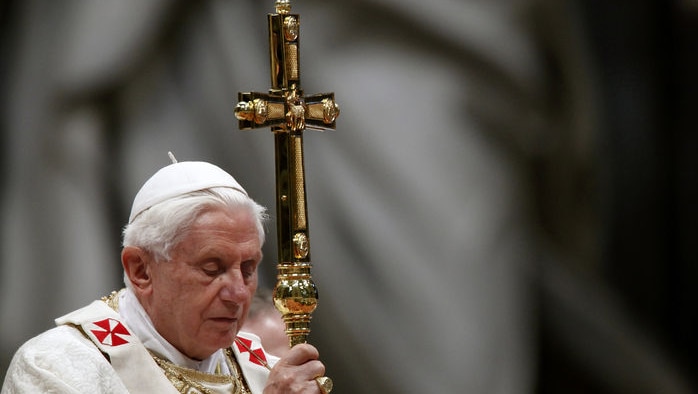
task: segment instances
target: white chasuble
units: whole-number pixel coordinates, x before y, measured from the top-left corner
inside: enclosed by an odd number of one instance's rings
[[[237,386],[246,386],[252,394],[261,394],[269,373],[267,365],[272,365],[279,359],[264,352],[259,338],[252,334],[240,333],[230,349],[216,352],[238,360],[226,363],[222,368],[228,375],[210,373],[193,369],[186,365],[154,356],[135,333],[124,321],[123,317],[103,301],[95,301],[90,305],[55,320],[58,327],[47,331],[28,341],[17,351],[7,372],[1,394],[34,392],[89,393],[229,393],[238,391]],[[173,376],[185,376],[185,381],[168,380]],[[244,377],[245,383],[233,378],[241,373]],[[146,337],[146,343],[153,342]]]

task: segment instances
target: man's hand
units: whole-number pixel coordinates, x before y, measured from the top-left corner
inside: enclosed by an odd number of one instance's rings
[[[314,378],[325,375],[325,366],[319,359],[319,352],[314,346],[307,344],[299,344],[291,348],[289,352],[277,362],[271,371],[264,390],[264,394],[283,393],[295,393],[312,394],[321,393],[317,382]]]

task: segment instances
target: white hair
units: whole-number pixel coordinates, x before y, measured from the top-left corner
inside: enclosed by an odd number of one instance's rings
[[[231,210],[248,209],[256,219],[257,228],[261,246],[265,240],[264,224],[268,219],[266,208],[262,206],[247,196],[234,189],[223,187],[217,187],[209,189],[187,193],[159,203],[142,212],[123,228],[123,247],[130,246],[142,248],[153,255],[157,261],[169,261],[171,249],[178,244],[186,234],[189,227],[205,209],[213,207],[219,207]],[[124,273],[124,281],[128,287],[130,282]]]

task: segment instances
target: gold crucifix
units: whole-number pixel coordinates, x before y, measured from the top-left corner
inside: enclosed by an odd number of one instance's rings
[[[277,235],[278,249],[277,282],[273,292],[275,306],[282,313],[290,346],[306,342],[310,331],[311,315],[317,305],[318,293],[310,272],[311,267],[309,233],[303,157],[303,132],[306,128],[323,130],[335,128],[335,121],[339,114],[339,108],[332,93],[304,96],[300,84],[299,55],[299,16],[290,12],[290,0],[276,0],[275,14],[268,14],[271,75],[271,88],[268,93],[247,92],[238,94],[239,101],[234,111],[241,130],[270,127],[275,139]]]

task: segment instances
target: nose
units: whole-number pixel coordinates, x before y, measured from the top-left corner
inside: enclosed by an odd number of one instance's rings
[[[251,295],[247,286],[239,271],[233,271],[219,277],[221,288],[220,286],[219,294],[220,298],[224,301],[239,304],[241,304],[249,300]]]

